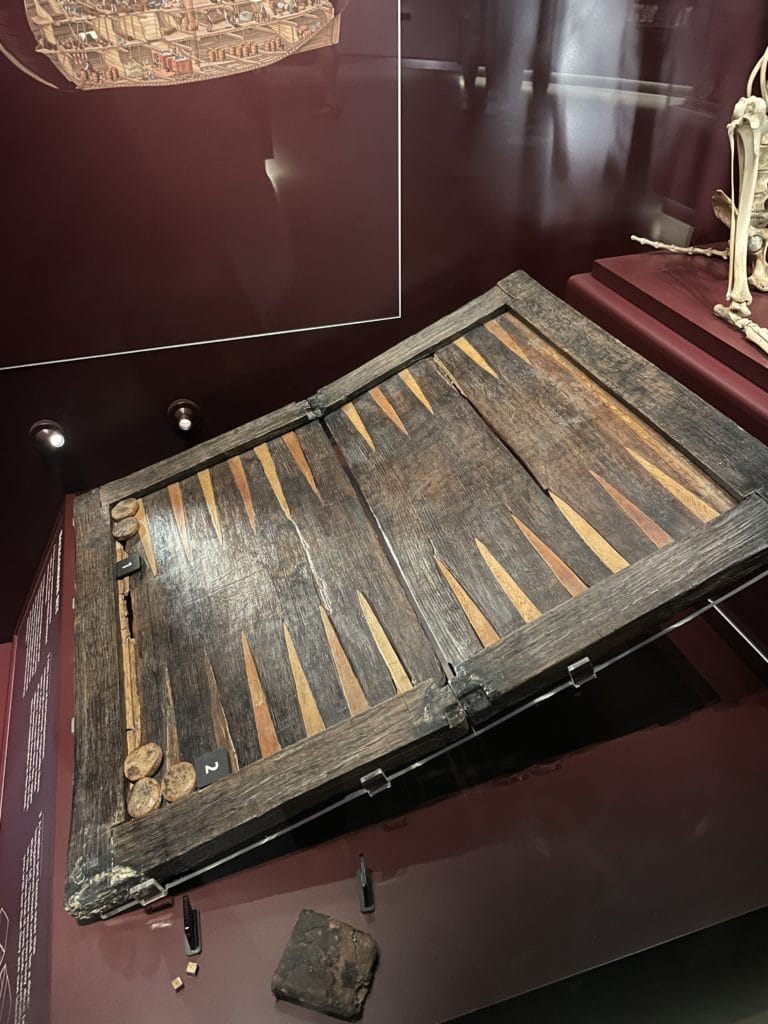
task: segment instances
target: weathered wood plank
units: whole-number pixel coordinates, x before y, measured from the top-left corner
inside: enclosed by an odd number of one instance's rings
[[[65,895],[65,908],[76,917],[94,917],[111,899],[124,897],[135,878],[130,871],[115,870],[112,859],[110,836],[111,827],[125,819],[125,781],[122,774],[122,761],[126,752],[125,715],[120,662],[120,642],[116,584],[113,577],[114,543],[111,535],[109,511],[101,506],[98,493],[93,491],[74,500],[76,546],[75,595],[75,754],[73,802]]]
[[[179,756],[190,761],[212,749],[231,746],[230,759],[233,769],[264,756],[295,743],[396,694],[400,688],[439,675],[439,664],[322,425],[310,425],[144,497],[146,535],[130,542],[138,552],[151,536],[157,570],[131,578],[143,740],[161,743],[168,730],[165,679],[169,678]],[[380,618],[381,635],[373,635],[360,600],[361,593]],[[402,669],[402,678],[393,674],[393,658]]]
[[[309,401],[313,409],[320,413],[326,413],[349,401],[430,353],[447,341],[456,337],[500,311],[506,307],[506,297],[498,288],[494,288],[408,338],[346,375],[319,390]]]
[[[323,427],[316,422],[269,444],[284,500],[312,570],[321,608],[326,612],[370,705],[393,696],[399,689],[440,675],[440,665],[349,479]],[[361,596],[370,608],[403,668],[402,674],[394,667],[385,642],[372,623],[361,601]]]
[[[499,286],[508,297],[510,309],[565,353],[614,396],[624,402],[694,461],[733,496],[743,498],[768,484],[768,450],[749,434],[676,381],[549,292],[521,270],[500,281]]]
[[[585,414],[608,427],[616,441],[660,479],[671,479],[680,485],[678,496],[703,523],[734,506],[734,499],[686,456],[625,404],[615,398],[558,348],[511,313],[504,313],[498,318],[485,324],[485,328],[492,331],[507,344],[511,343],[527,361],[545,373],[583,409]]]
[[[648,634],[679,610],[768,565],[768,504],[760,495],[752,495],[741,504],[669,548],[649,556],[610,579],[602,581],[570,603],[553,610],[513,632],[491,648],[467,660],[450,684],[474,724],[484,721],[506,708],[544,692],[551,686],[567,678],[567,667],[586,655],[595,663],[608,652],[618,650],[641,634]]]
[[[110,505],[126,497],[139,497],[207,467],[309,421],[314,415],[307,401],[290,404],[160,462],[102,486],[99,492],[101,503]]]
[[[570,383],[553,376],[548,365],[540,366],[513,353],[484,325],[467,333],[466,337],[440,350],[434,357],[460,390],[526,467],[544,492],[557,494],[590,523],[627,561],[632,562],[684,536],[700,525],[700,519],[628,452],[617,435],[624,422],[612,411]]]
[[[191,561],[186,552],[191,549],[189,525],[191,521],[196,541],[198,532],[195,495],[196,481],[194,477],[172,491],[162,489],[143,498],[146,534],[127,542],[130,553],[145,551],[147,537],[151,539],[157,573],[146,567],[141,574],[129,578],[134,635],[137,658],[137,687],[140,710],[142,743],[152,741],[164,746],[171,725],[177,745],[179,759],[188,761],[217,747],[205,660],[205,643],[198,629],[197,608],[187,608],[189,594],[200,595],[205,579],[200,560]],[[173,722],[168,720],[168,690],[173,704]]]
[[[360,777],[375,768],[389,769],[423,756],[467,732],[465,715],[448,687],[429,683],[420,685],[294,747],[253,764],[209,788],[193,794],[181,804],[165,807],[161,813],[118,827],[112,832],[116,860],[142,875],[164,880],[201,866],[218,855],[229,852],[309,808],[358,785]]]
[[[542,556],[521,525],[543,542],[580,581],[589,586],[609,572],[571,527],[518,461],[482,421],[470,405],[428,359],[410,367],[411,382],[395,377],[378,387],[379,396],[365,395],[329,415],[327,422],[396,559],[414,602],[447,664],[452,667],[528,619],[569,599],[570,593],[551,561]],[[382,395],[397,416],[397,420],[380,404]]]

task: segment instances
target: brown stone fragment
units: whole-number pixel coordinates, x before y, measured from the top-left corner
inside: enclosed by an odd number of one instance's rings
[[[163,753],[159,745],[150,741],[128,753],[124,761],[124,774],[129,781],[134,782],[139,779],[154,775],[162,763]]]
[[[186,966],[186,974],[193,976],[197,975],[199,968],[199,964],[193,961],[189,961]]]
[[[173,989],[178,992],[184,987],[184,983],[181,977],[175,977],[171,982]]]
[[[272,980],[272,991],[276,997],[342,1020],[359,1020],[371,985],[379,950],[372,936],[315,911],[304,909],[300,914]]]
[[[156,780],[149,778],[141,778],[134,784],[129,795],[127,806],[128,814],[133,818],[140,818],[147,815],[159,807],[162,799],[160,785]]]
[[[196,774],[194,766],[190,763],[182,761],[175,764],[168,768],[161,784],[163,798],[170,802],[175,802],[183,799],[191,794],[196,786]]]
[[[122,543],[126,541],[137,534],[139,530],[139,522],[134,518],[130,517],[121,520],[113,524],[112,532],[115,539]]]
[[[112,519],[116,522],[130,517],[134,517],[139,508],[139,503],[137,499],[133,498],[127,498],[118,502],[112,507],[111,512]]]

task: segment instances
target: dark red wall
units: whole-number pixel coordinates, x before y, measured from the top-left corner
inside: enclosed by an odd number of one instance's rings
[[[13,655],[13,642],[0,644],[0,780],[2,779],[5,756],[5,749],[7,725],[7,717]],[[0,793],[3,785],[0,781]]]
[[[88,488],[166,456],[181,447],[164,418],[171,399],[192,396],[207,413],[202,436],[210,436],[311,391],[476,295],[519,266],[556,290],[596,257],[631,251],[630,232],[652,233],[658,212],[670,212],[708,237],[719,231],[708,209],[708,194],[728,180],[725,123],[768,29],[763,0],[642,5],[617,0],[403,0],[402,149],[402,320],[0,373],[0,473],[6,482],[0,538],[4,585],[0,603],[0,638],[8,639],[64,492]],[[126,90],[133,95],[52,93],[0,59],[5,154],[0,232],[13,243],[6,248],[4,330],[8,351],[54,360],[82,352],[143,348],[265,329],[271,315],[314,324],[330,311],[390,313],[393,302],[392,160],[359,143],[363,138],[390,139],[397,112],[393,96],[395,21],[384,19],[385,0],[352,0],[344,16],[338,114],[317,114],[325,71],[317,61],[279,67],[266,85],[248,77],[174,90]],[[300,154],[273,167],[294,258],[290,291],[268,276],[285,263],[263,167],[265,94],[281,153]],[[31,445],[26,431],[41,416],[61,420],[70,441],[59,458],[46,462]],[[461,90],[477,63],[486,67],[489,92]],[[658,24],[639,25],[634,12],[656,7]],[[261,286],[242,278],[258,263]],[[20,0],[0,0],[0,11],[20,9]],[[656,83],[639,95],[628,81]],[[605,87],[617,77],[625,81],[618,92]],[[279,293],[281,309],[263,311]],[[600,89],[586,76],[604,76]]]
[[[434,1024],[768,904],[768,819],[764,813],[764,781],[768,767],[768,703],[760,697],[738,705],[701,711],[675,724],[648,729],[562,759],[555,764],[465,791],[426,808],[193,889],[190,896],[202,915],[203,948],[200,973],[177,995],[169,983],[185,966],[180,897],[171,909],[151,916],[140,910],[104,923],[78,927],[55,902],[53,921],[52,1024],[96,1024],[156,1018],[170,1024],[244,1024],[315,1020],[314,1014],[274,1002],[269,982],[300,909],[307,907],[331,914],[373,933],[381,947],[380,965],[365,1013],[366,1024]],[[354,877],[361,851],[373,871],[377,906],[373,916],[360,915]],[[62,779],[60,829],[66,829],[70,792]],[[54,885],[62,892],[64,839]]]

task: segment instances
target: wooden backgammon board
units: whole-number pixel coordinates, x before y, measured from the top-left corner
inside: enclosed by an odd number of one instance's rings
[[[519,271],[481,297],[303,401],[76,499],[76,772],[65,906],[79,920],[95,919],[227,854],[359,785],[371,773],[391,771],[442,747],[569,677],[569,666],[603,657],[768,562],[768,449]],[[137,763],[131,783],[123,769]]]

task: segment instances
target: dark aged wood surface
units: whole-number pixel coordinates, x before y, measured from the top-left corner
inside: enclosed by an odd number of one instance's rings
[[[100,487],[100,498],[102,503],[110,505],[124,498],[140,497],[152,490],[212,465],[216,462],[306,423],[314,415],[307,402],[299,402],[290,404],[160,462]]]
[[[142,534],[127,550],[141,552],[149,570],[129,580],[134,628],[139,654],[137,677],[139,740],[167,746],[168,730],[175,731],[173,759],[190,761],[218,747],[228,748],[233,768],[243,766],[273,751],[299,741],[441,673],[427,637],[320,423],[313,423],[143,498]],[[260,723],[258,705],[271,722]]]
[[[663,435],[685,452],[713,478],[740,499],[768,483],[768,449],[748,433],[659,369],[552,294],[523,272],[519,271],[502,280],[499,286],[508,297],[510,308],[581,366],[611,393],[626,403]]]
[[[768,561],[768,503],[756,493],[714,522],[695,531],[690,537],[641,561],[575,599],[570,607],[557,609],[504,638],[497,645],[463,664],[451,685],[474,722],[482,721],[503,709],[544,691],[549,686],[567,679],[567,666],[588,655],[596,665],[603,655],[642,635],[648,635],[677,611],[764,567]]]
[[[532,617],[569,599],[569,590],[593,583],[610,572],[575,533],[554,505],[430,359],[411,367],[410,387],[399,375],[328,417],[329,427],[393,551],[414,600],[446,664],[454,666]],[[568,565],[572,578],[561,581],[527,538],[518,522],[543,539]]]
[[[65,905],[75,917],[90,917],[126,889],[111,871],[111,827],[125,818],[125,793],[127,784],[123,776],[122,761],[125,754],[124,731],[124,706],[119,665],[120,648],[115,586],[113,576],[114,552],[109,509],[101,505],[95,490],[74,500],[77,554],[75,578],[75,652],[76,676],[75,727],[75,768]]]
[[[169,805],[142,820],[130,821],[113,830],[114,863],[165,881],[205,864],[302,813],[343,792],[359,788],[360,777],[376,767],[386,768],[420,757],[460,737],[467,730],[466,718],[450,687],[429,683],[420,685],[341,724],[251,765],[177,804]]]
[[[360,784],[360,776],[375,768],[392,769],[450,742],[468,729],[564,679],[569,664],[586,655],[594,660],[653,629],[678,609],[768,563],[768,506],[758,492],[768,484],[768,456],[760,444],[556,299],[525,275],[519,274],[314,396],[77,500],[77,765],[67,907],[82,920],[125,904],[130,885],[149,877],[165,882],[204,865]],[[147,741],[163,748],[159,784],[169,768],[224,749],[231,774],[137,820],[127,820],[123,758]],[[135,496],[138,533],[120,543],[113,539],[110,505]],[[115,583],[112,565],[127,554],[142,556],[142,572]]]
[[[321,413],[330,411],[405,368],[476,324],[481,323],[496,312],[505,308],[507,300],[505,294],[495,287],[467,304],[383,353],[367,363],[321,389],[310,400],[311,407]]]

